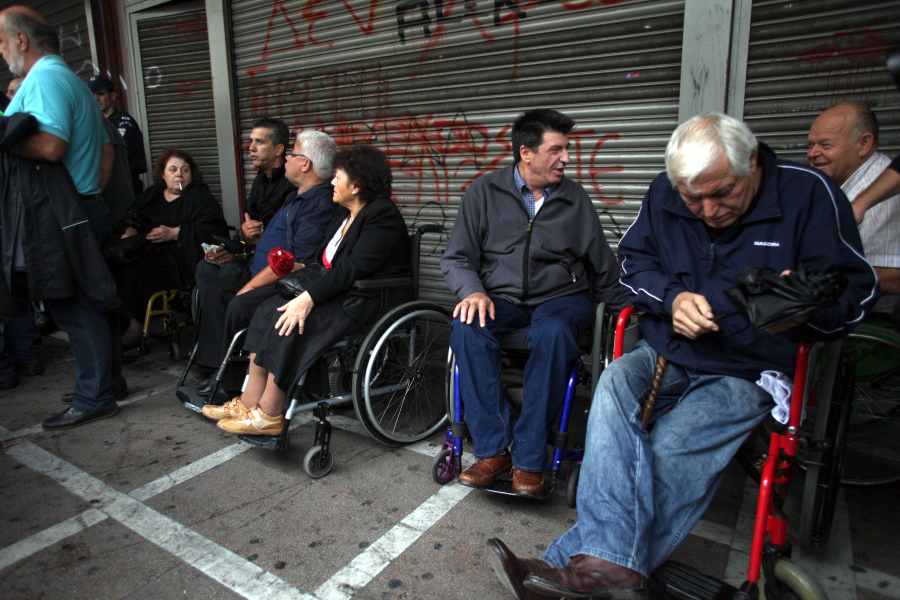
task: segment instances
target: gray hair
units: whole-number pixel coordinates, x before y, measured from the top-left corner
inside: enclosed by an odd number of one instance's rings
[[[758,147],[758,140],[744,123],[722,113],[705,113],[689,119],[674,131],[666,148],[665,157],[666,172],[674,188],[677,180],[684,183],[690,191],[694,191],[692,185],[697,178],[711,168],[724,154],[731,168],[731,174],[738,177],[744,177],[750,174],[750,156]]]
[[[313,171],[317,177],[323,180],[329,180],[334,176],[333,159],[337,151],[337,145],[333,138],[324,132],[313,130],[304,130],[297,136],[297,140],[301,142],[302,153],[312,162]]]
[[[30,42],[41,54],[52,54],[59,55],[61,51],[59,38],[55,31],[45,22],[26,11],[13,9],[4,13],[4,26],[6,37],[12,39],[20,32],[24,33]]]
[[[866,133],[872,133],[874,145],[877,146],[878,142],[879,125],[876,117],[874,113],[868,105],[864,103],[846,103],[856,110],[853,128],[851,132],[851,141],[856,142]]]

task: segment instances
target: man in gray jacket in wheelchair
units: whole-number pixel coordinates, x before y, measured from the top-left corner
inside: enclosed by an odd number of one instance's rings
[[[816,171],[778,158],[743,123],[723,114],[711,113],[688,120],[673,133],[666,150],[666,170],[650,186],[638,217],[619,243],[622,292],[643,315],[638,319],[643,340],[603,372],[593,398],[578,492],[578,523],[551,544],[541,560],[516,558],[500,540],[488,540],[488,556],[496,574],[508,590],[520,599],[608,597],[614,591],[644,589],[649,576],[692,530],[713,497],[727,464],[753,429],[773,407],[772,397],[755,382],[766,369],[793,375],[799,340],[828,340],[846,336],[861,321],[879,294],[873,271],[865,261],[850,204],[833,180]],[[746,267],[766,265],[783,274],[802,265],[821,271],[835,268],[845,275],[849,284],[836,304],[766,330],[754,330],[735,310],[723,292]],[[647,431],[643,427],[641,413],[660,356],[668,360]]]
[[[577,335],[593,323],[592,287],[597,301],[618,304],[617,265],[605,238],[596,212],[584,188],[563,175],[569,161],[568,138],[575,121],[553,109],[537,109],[526,112],[514,122],[511,135],[515,164],[478,178],[467,188],[440,266],[451,289],[462,301],[455,308],[450,342],[460,370],[460,391],[477,462],[459,476],[463,485],[482,488],[490,486],[496,477],[512,472],[514,493],[525,497],[540,496],[544,491],[543,471],[548,468],[547,444],[548,428],[555,419],[563,401],[569,367],[578,355]],[[514,427],[510,426],[509,409],[501,381],[500,335],[524,328],[531,353],[525,368],[521,415]]]

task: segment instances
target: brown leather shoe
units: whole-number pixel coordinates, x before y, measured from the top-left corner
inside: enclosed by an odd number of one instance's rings
[[[480,459],[460,475],[459,480],[460,484],[470,487],[478,488],[482,488],[490,486],[497,476],[508,473],[512,467],[511,456],[500,454],[490,458],[484,459]]]
[[[643,590],[647,585],[647,579],[638,572],[608,561],[585,554],[578,554],[573,557],[564,569],[550,569],[530,573],[522,584],[529,590],[538,593],[574,598],[609,597],[613,592]]]
[[[512,487],[518,496],[529,497],[543,496],[545,485],[544,479],[542,473],[534,473],[521,471],[513,467],[512,469],[513,477]]]
[[[547,563],[539,559],[518,559],[501,540],[497,539],[490,539],[486,541],[487,551],[487,557],[491,566],[502,585],[518,600],[546,600],[551,599],[556,600],[559,596],[547,596],[527,590],[521,583],[530,572],[549,569],[550,567]]]

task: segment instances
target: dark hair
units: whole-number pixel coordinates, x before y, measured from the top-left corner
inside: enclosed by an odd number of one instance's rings
[[[19,32],[23,32],[31,44],[44,54],[54,54],[59,55],[61,51],[59,38],[55,31],[42,19],[36,17],[31,11],[13,8],[5,13],[5,33],[8,38],[13,38]]]
[[[538,149],[543,139],[544,132],[548,130],[565,135],[569,135],[575,124],[571,118],[555,110],[549,109],[535,109],[526,112],[519,116],[513,124],[511,136],[515,162],[521,161],[520,150],[522,145],[534,151]]]
[[[274,147],[280,144],[284,146],[286,152],[289,150],[288,143],[289,145],[290,132],[288,127],[283,121],[276,119],[264,117],[259,119],[253,124],[253,128],[266,128],[270,130],[268,136]]]
[[[365,203],[381,198],[390,197],[392,190],[392,176],[387,158],[384,152],[370,145],[358,141],[350,147],[339,150],[335,156],[333,162],[334,170],[341,169],[346,173],[350,182],[359,188],[359,196]]]
[[[202,174],[199,167],[189,152],[173,147],[168,147],[160,154],[154,162],[153,169],[153,179],[159,182],[164,182],[163,173],[167,164],[171,158],[178,158],[186,162],[189,166],[191,170],[191,178],[193,182],[202,183]]]

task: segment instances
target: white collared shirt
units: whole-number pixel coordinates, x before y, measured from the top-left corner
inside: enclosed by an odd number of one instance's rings
[[[866,258],[874,267],[900,268],[900,193],[880,203],[866,211],[863,221],[859,227]],[[841,187],[851,202],[875,180],[891,164],[891,159],[883,153],[876,152],[854,172]]]

